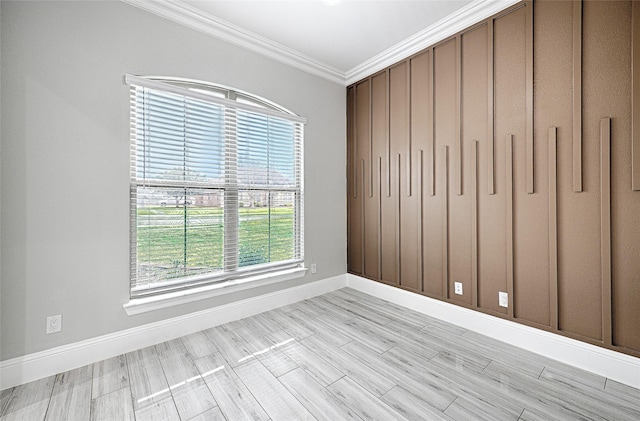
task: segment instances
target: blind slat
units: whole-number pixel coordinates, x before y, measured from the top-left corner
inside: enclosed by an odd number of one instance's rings
[[[218,98],[165,83],[134,77],[125,77],[131,85],[131,296],[146,295],[255,274],[300,263],[303,258],[303,228],[302,157],[303,135],[302,118],[265,108]]]

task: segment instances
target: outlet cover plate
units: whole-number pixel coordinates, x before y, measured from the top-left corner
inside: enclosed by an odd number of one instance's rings
[[[458,295],[463,295],[463,284],[460,282],[454,282],[454,293]]]
[[[508,307],[508,293],[500,291],[499,294],[499,306],[504,307]]]
[[[61,315],[56,315],[54,316],[50,316],[46,318],[46,334],[50,334],[60,332],[62,329],[62,322]]]

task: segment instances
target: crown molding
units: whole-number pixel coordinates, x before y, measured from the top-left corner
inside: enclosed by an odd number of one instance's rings
[[[290,66],[342,85],[349,85],[388,67],[493,15],[521,1],[522,0],[476,0],[421,31],[362,63],[345,72],[283,45],[195,8],[179,0],[120,0],[126,3],[180,24],[257,53]]]
[[[511,6],[520,2],[522,0],[476,0],[464,7],[408,38],[346,72],[345,76],[347,86],[365,78],[431,46]]]
[[[209,35],[258,53],[272,59],[314,75],[322,77],[330,81],[345,85],[345,74],[341,71],[290,48],[207,13],[193,7],[179,0],[156,1],[152,0],[120,0],[123,2]]]

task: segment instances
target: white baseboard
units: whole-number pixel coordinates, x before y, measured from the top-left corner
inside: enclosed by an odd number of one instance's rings
[[[321,280],[228,304],[125,330],[27,355],[0,362],[0,390],[29,382],[96,362],[212,327],[327,293],[346,286],[346,275],[339,275],[334,277]]]
[[[408,308],[446,321],[504,342],[603,376],[636,388],[640,388],[640,359],[613,351],[451,304],[349,274],[345,274],[213,308],[157,322],[0,362],[0,390],[22,384],[99,361],[225,323],[327,293],[346,286]]]
[[[640,389],[640,358],[634,357],[514,322],[427,297],[357,276],[347,274],[347,286],[357,290],[427,315],[432,316],[490,337],[544,356],[603,376],[616,381]]]

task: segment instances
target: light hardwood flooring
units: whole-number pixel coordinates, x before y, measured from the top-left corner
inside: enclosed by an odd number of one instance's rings
[[[383,420],[640,420],[640,391],[597,375],[579,370],[353,290],[345,288],[328,294],[163,343],[3,391],[0,395],[0,420],[138,420],[227,420]]]

